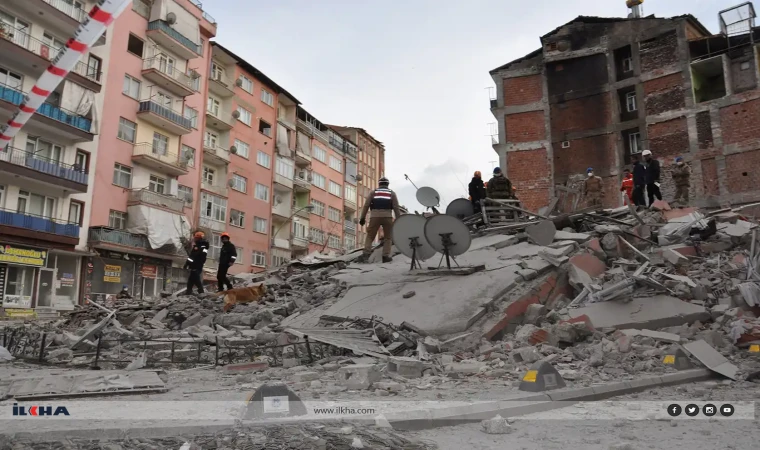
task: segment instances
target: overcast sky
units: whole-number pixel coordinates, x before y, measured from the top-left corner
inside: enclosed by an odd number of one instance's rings
[[[624,18],[629,13],[624,0],[579,0],[572,2],[556,0],[473,0],[469,1],[397,0],[281,0],[270,2],[252,2],[248,0],[206,0],[204,7],[219,22],[218,41],[252,64],[297,97],[308,111],[324,123],[362,127],[386,145],[386,173],[403,204],[412,211],[425,209],[415,200],[415,189],[404,178],[405,173],[419,186],[433,186],[442,196],[442,207],[455,198],[467,196],[466,188],[475,170],[481,170],[486,180],[498,158],[491,146],[489,123],[496,122],[490,111],[487,87],[494,85],[488,71],[540,47],[539,37],[580,15]],[[713,33],[718,31],[717,12],[740,2],[712,0],[646,0],[643,13],[664,17],[692,13]]]

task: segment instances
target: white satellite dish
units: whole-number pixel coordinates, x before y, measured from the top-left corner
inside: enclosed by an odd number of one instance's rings
[[[447,206],[446,213],[447,215],[455,217],[461,220],[468,217],[472,216],[474,213],[474,207],[471,201],[463,198],[459,198],[454,200]]]
[[[396,219],[393,225],[393,240],[394,244],[399,251],[406,256],[412,259],[410,270],[418,266],[421,268],[418,261],[423,261],[428,259],[435,255],[436,251],[426,239],[424,231],[427,220],[423,216],[411,214],[405,214]]]
[[[468,227],[460,220],[450,215],[435,215],[428,218],[425,225],[425,237],[430,244],[436,251],[441,253],[446,257],[447,267],[451,269],[450,259],[465,253],[470,247],[472,240]]]
[[[440,201],[440,197],[436,190],[430,187],[422,187],[417,190],[416,195],[418,202],[424,206],[429,207],[435,207],[439,205]]]

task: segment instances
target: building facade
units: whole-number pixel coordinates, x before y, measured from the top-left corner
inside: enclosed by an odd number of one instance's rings
[[[691,196],[699,206],[757,201],[760,194],[749,167],[760,158],[759,135],[751,124],[752,118],[760,112],[759,70],[755,42],[754,10],[750,2],[719,14],[721,34],[713,35],[691,15],[666,19],[652,17],[610,18],[580,17],[541,37],[541,48],[490,72],[497,86],[497,98],[491,109],[498,121],[499,139],[493,146],[518,192],[518,197],[531,209],[538,209],[560,194],[557,188],[582,177],[589,166],[605,181],[605,206],[619,206],[621,201],[619,189],[623,169],[646,148],[662,165],[662,192],[665,200],[672,198],[674,187],[669,173],[676,156],[682,156],[692,169]],[[732,13],[741,20],[732,22],[727,19]]]

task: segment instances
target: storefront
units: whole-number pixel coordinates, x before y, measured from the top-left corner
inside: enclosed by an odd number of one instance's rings
[[[158,297],[163,290],[172,283],[171,276],[171,261],[157,259],[143,256],[100,250],[97,255],[89,259],[86,266],[85,287],[84,298],[103,301],[110,295],[118,294],[125,285],[129,293],[135,298],[151,298]]]
[[[33,308],[34,299],[39,297],[40,279],[45,285],[40,295],[52,298],[53,274],[46,270],[48,258],[48,250],[0,243],[0,297],[3,309],[24,309]]]

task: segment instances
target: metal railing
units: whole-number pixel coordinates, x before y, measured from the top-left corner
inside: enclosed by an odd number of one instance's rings
[[[215,19],[209,14],[207,12],[203,11],[202,16],[205,19],[210,23],[214,25],[218,24],[217,23]]]
[[[200,85],[200,79],[191,77],[184,73],[169,65],[166,60],[158,57],[143,60],[143,70],[147,70],[154,69],[164,74],[178,83],[198,93]]]
[[[172,153],[158,147],[151,143],[136,143],[133,148],[133,156],[147,156],[169,165],[180,168],[186,168],[180,164],[178,156],[176,153]]]
[[[185,47],[199,55],[201,54],[201,49],[199,44],[194,42],[174,29],[170,27],[168,23],[162,20],[156,20],[148,23],[148,31],[158,30],[166,34]]]
[[[174,196],[162,194],[145,189],[141,189],[139,190],[130,190],[128,196],[128,203],[142,203],[166,208],[179,213],[183,213],[185,204],[184,200]]]
[[[87,12],[72,3],[68,3],[62,0],[43,0],[43,1],[81,23],[87,16]]]
[[[230,90],[234,90],[234,83],[231,78],[224,74],[220,73],[211,73],[210,80],[217,82],[226,86]]]
[[[36,113],[66,124],[89,133],[92,125],[91,120],[78,115],[75,113],[48,103],[44,103],[38,109]],[[26,94],[19,90],[0,83],[0,100],[6,101],[15,105],[20,105],[24,100]]]
[[[33,214],[5,209],[0,209],[0,225],[3,225],[36,231],[72,237],[78,237],[80,228],[78,223],[73,223],[40,215]]]
[[[232,115],[231,113],[220,107],[219,107],[215,113],[212,109],[207,108],[206,112],[213,117],[229,125],[234,125],[236,119]]]
[[[230,159],[230,150],[214,145],[204,142],[203,147],[205,151],[215,155],[224,160],[229,161]]]
[[[191,120],[185,117],[181,114],[167,107],[158,104],[150,100],[144,100],[140,102],[138,112],[151,112],[167,119],[180,126],[189,130],[192,126]]]
[[[309,130],[315,137],[319,137],[323,142],[328,142],[328,134],[320,130],[312,124],[308,122],[298,119],[298,123]]]
[[[294,183],[298,185],[307,189],[311,189],[311,182],[307,179],[310,175],[306,172],[303,177],[301,176],[297,170],[296,169],[296,173],[293,179]]]
[[[229,188],[227,184],[219,182],[210,183],[206,180],[202,180],[202,188],[222,196],[228,196]]]
[[[20,149],[8,146],[4,150],[0,150],[0,161],[4,161],[16,165],[29,168],[38,172],[43,173],[85,185],[88,185],[88,175],[83,168],[76,165],[70,165]]]
[[[130,233],[123,230],[114,229],[107,227],[90,227],[88,231],[88,242],[97,242],[114,244],[127,247],[152,251],[169,255],[185,255],[179,250],[170,245],[160,249],[152,249],[147,236],[139,234]]]
[[[355,231],[356,229],[356,224],[351,220],[344,220],[344,229],[347,231]]]

